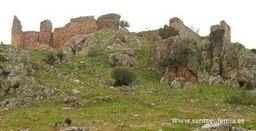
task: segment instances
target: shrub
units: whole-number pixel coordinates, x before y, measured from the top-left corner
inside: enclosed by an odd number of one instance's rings
[[[211,32],[209,36],[209,41],[212,43],[223,43],[223,38],[225,31],[224,29],[218,29],[218,30]]]
[[[104,51],[102,47],[98,46],[96,46],[88,48],[87,52],[87,56],[89,57],[93,57],[101,55],[103,52]]]
[[[48,54],[46,58],[44,60],[45,63],[50,65],[54,65],[54,64],[56,61],[56,59],[54,55],[52,54]]]
[[[121,20],[119,24],[121,28],[128,27],[129,29],[130,25],[128,21]]]
[[[226,102],[230,104],[245,105],[249,106],[254,105],[256,105],[256,96],[246,92],[247,91],[242,91],[240,92],[239,92],[230,96],[225,99]]]
[[[251,49],[252,52],[256,54],[256,49]]]
[[[179,31],[172,27],[170,27],[166,25],[165,24],[164,28],[161,28],[157,31],[159,31],[158,34],[162,39],[165,39],[171,36],[174,36],[179,35]]]
[[[253,83],[251,79],[249,80],[248,81],[245,86],[245,89],[248,90],[252,90],[253,88]]]
[[[112,71],[111,74],[112,76],[115,80],[114,86],[123,86],[121,85],[127,86],[133,82],[135,80],[136,76],[134,72],[129,68],[128,67],[124,67],[118,66],[119,67],[115,67]]]
[[[62,62],[64,58],[65,54],[61,51],[58,51],[60,52],[56,52],[58,53],[56,54],[58,59],[61,61],[59,62]]]

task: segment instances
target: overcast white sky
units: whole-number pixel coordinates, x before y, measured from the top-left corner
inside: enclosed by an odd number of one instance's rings
[[[11,29],[13,17],[15,14],[20,20],[24,31],[32,30],[39,31],[41,21],[47,19],[51,20],[53,24],[53,28],[57,27],[61,27],[68,23],[71,18],[82,16],[89,16],[94,15],[96,20],[98,16],[109,13],[116,13],[122,15],[121,19],[127,20],[131,24],[130,31],[142,31],[148,29],[157,29],[168,23],[170,18],[175,17],[179,17],[188,27],[193,26],[200,29],[199,34],[203,36],[208,35],[210,30],[211,25],[219,24],[219,21],[224,20],[231,26],[231,32],[232,42],[240,42],[248,48],[256,48],[256,16],[255,14],[256,10],[255,5],[253,0],[232,0],[234,1],[226,0],[189,0],[0,0],[0,41],[7,43],[11,43]]]

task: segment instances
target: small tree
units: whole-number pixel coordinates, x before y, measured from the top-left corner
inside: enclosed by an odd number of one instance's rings
[[[45,63],[50,65],[54,65],[54,64],[56,61],[56,59],[53,54],[48,54],[46,58],[44,60]]]
[[[251,49],[252,52],[256,54],[256,49]]]
[[[198,27],[197,30],[193,24],[192,26],[191,24],[190,29],[196,33],[197,35],[199,33],[200,29]]]
[[[120,23],[119,23],[121,28],[127,27],[128,29],[130,26],[130,25],[128,21],[121,20]]]
[[[165,39],[171,36],[174,36],[179,35],[179,31],[172,27],[170,27],[166,25],[165,24],[164,28],[161,28],[157,31],[160,31],[158,33],[159,37],[160,35],[162,39]]]
[[[65,54],[61,51],[58,51],[60,52],[56,52],[58,53],[56,54],[58,59],[61,61],[59,62],[62,62],[64,58]]]
[[[123,67],[120,66],[116,67],[112,70],[111,74],[112,76],[115,80],[114,86],[123,86],[121,85],[127,86],[133,82],[135,80],[136,76],[134,72],[127,67]]]

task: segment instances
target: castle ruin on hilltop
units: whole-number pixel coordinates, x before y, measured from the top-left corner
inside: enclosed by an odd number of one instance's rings
[[[103,28],[108,28],[116,30],[119,28],[120,15],[116,14],[107,14],[101,16],[96,20],[95,21],[94,16],[89,16],[74,18],[70,19],[70,22],[68,23],[63,27],[59,28],[55,28],[53,32],[52,31],[52,24],[50,20],[45,20],[40,23],[40,30],[39,32],[35,31],[25,31],[25,32],[22,30],[22,26],[20,21],[15,15],[13,19],[12,32],[11,41],[12,45],[21,47],[26,48],[36,48],[42,46],[48,46],[56,48],[62,47],[71,37],[80,34],[89,34],[94,32]]]

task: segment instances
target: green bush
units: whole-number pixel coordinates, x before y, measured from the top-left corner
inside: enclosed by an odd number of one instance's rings
[[[87,56],[89,57],[93,57],[97,56],[102,55],[104,50],[103,49],[101,46],[92,46],[94,47],[89,47],[87,51]]]
[[[121,20],[119,23],[119,24],[121,28],[128,27],[129,29],[130,25],[128,21]]]
[[[56,59],[54,55],[52,54],[48,54],[46,58],[44,60],[45,63],[50,65],[54,65],[56,61]]]
[[[225,99],[226,102],[230,104],[245,105],[247,106],[256,105],[256,96],[246,92],[247,91],[243,91],[239,92],[230,96]]]
[[[118,66],[119,67],[115,67],[112,71],[111,74],[112,76],[115,80],[114,86],[123,86],[121,85],[127,86],[133,82],[135,80],[136,76],[134,72],[129,68],[128,67],[124,67]]]
[[[61,61],[59,62],[62,62],[64,58],[65,54],[61,51],[58,51],[60,52],[56,52],[58,53],[56,54],[58,59]]]
[[[158,35],[163,39],[169,38],[170,36],[174,36],[179,35],[179,31],[172,27],[170,27],[166,25],[165,24],[164,28],[160,28],[158,31]]]
[[[225,31],[224,29],[218,29],[218,30],[211,32],[209,36],[209,41],[212,43],[223,43],[223,39]]]

